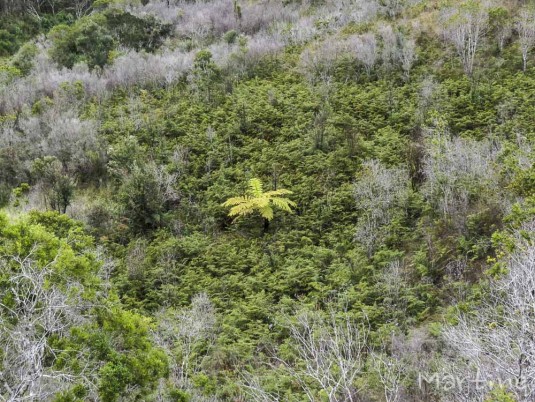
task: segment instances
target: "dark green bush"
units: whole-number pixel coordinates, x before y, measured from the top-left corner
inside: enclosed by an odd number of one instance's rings
[[[140,18],[126,12],[113,8],[108,10],[104,13],[107,28],[121,45],[132,49],[152,52],[162,45],[163,40],[171,34],[171,25],[160,22],[151,16],[144,18]]]
[[[52,30],[50,34],[53,41],[53,46],[50,51],[52,59],[61,65],[70,68],[75,64],[84,61],[91,68],[96,66],[103,67],[108,61],[110,53],[116,46],[116,42],[107,29],[102,26],[102,18],[96,19],[83,19],[78,23],[71,27],[64,25],[58,25]]]
[[[53,43],[50,53],[54,61],[63,66],[71,68],[74,64],[85,61],[90,68],[102,67],[109,62],[111,53],[119,45],[137,50],[153,51],[160,46],[164,38],[171,34],[171,26],[159,22],[152,17],[142,19],[120,10],[114,9],[109,9],[104,12],[80,19],[74,25],[70,26],[64,24],[54,27],[50,33]]]
[[[162,193],[156,172],[152,166],[135,167],[130,175],[125,181],[119,190],[117,198],[124,218],[128,223],[129,228],[135,233],[144,233],[161,227],[164,221],[165,215],[169,208],[167,201]]]

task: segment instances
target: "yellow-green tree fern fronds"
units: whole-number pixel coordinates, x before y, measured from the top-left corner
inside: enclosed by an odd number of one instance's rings
[[[269,223],[274,217],[273,207],[291,213],[296,203],[286,198],[280,196],[292,194],[290,190],[282,189],[264,192],[262,182],[256,178],[251,178],[248,183],[248,187],[246,195],[230,198],[221,205],[225,207],[230,207],[229,216],[237,218],[257,212],[264,218],[264,229],[267,230]]]

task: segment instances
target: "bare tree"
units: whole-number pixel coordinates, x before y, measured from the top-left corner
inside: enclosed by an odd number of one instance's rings
[[[202,341],[210,344],[215,340],[216,322],[216,315],[214,307],[205,293],[200,293],[193,298],[190,308],[176,311],[171,309],[162,311],[157,317],[158,321],[158,328],[154,333],[154,337],[158,345],[168,354],[171,364],[171,372],[170,379],[175,386],[183,388],[190,388],[189,377],[191,369],[195,372],[200,369],[200,359],[204,356],[194,356],[195,349]]]
[[[480,306],[473,313],[460,313],[457,324],[444,327],[443,337],[451,352],[443,368],[443,372],[466,380],[447,390],[442,389],[446,400],[483,400],[491,389],[490,383],[505,385],[507,391],[513,394],[517,401],[532,401],[535,396],[535,339],[532,335],[535,331],[535,313],[533,307],[535,303],[535,247],[533,243],[535,236],[535,221],[531,221],[514,233],[515,250],[507,260],[505,273],[500,278],[492,280]],[[473,386],[475,380],[479,387]]]
[[[394,323],[398,324],[398,314],[407,310],[408,305],[406,296],[404,298],[404,291],[408,286],[406,268],[401,260],[396,259],[388,263],[382,270],[380,274],[380,279],[382,286],[382,292],[383,296],[382,303],[386,310],[392,313]]]
[[[83,368],[77,372],[55,369],[54,364],[60,351],[49,344],[49,338],[67,336],[71,327],[85,323],[84,315],[87,307],[81,296],[84,287],[78,283],[68,283],[64,289],[50,284],[50,279],[53,274],[50,264],[44,267],[39,267],[31,253],[25,257],[15,256],[9,257],[10,264],[16,264],[18,270],[12,273],[5,260],[0,263],[0,273],[7,274],[7,285],[4,289],[4,294],[0,293],[0,348],[3,352],[0,356],[0,400],[12,402],[42,400],[47,400],[58,393],[81,381],[94,390],[96,386],[93,374],[89,368]],[[87,356],[81,356],[83,361],[88,361]]]
[[[405,79],[408,80],[410,79],[410,73],[413,66],[417,59],[416,46],[416,42],[413,38],[401,37],[401,46],[398,55],[404,74]]]
[[[370,33],[359,35],[352,35],[345,39],[334,37],[330,37],[318,44],[308,47],[301,55],[300,64],[304,73],[307,75],[310,81],[315,82],[319,79],[324,83],[328,83],[334,72],[342,57],[346,56],[351,58],[363,66],[367,74],[370,75],[379,58],[379,47],[375,35]],[[396,58],[395,54],[397,50],[395,34],[390,26],[386,24],[385,29],[390,35],[387,39],[391,39],[388,45],[383,47],[383,53],[392,49],[392,58]]]
[[[379,0],[379,5],[381,6],[382,10],[387,16],[391,18],[395,18],[397,16],[402,12],[405,5],[407,1],[405,0]]]
[[[139,280],[143,278],[144,270],[145,259],[147,251],[147,243],[145,239],[137,239],[130,244],[125,257],[125,262],[127,267],[128,273],[128,278],[131,280]]]
[[[361,215],[357,224],[355,239],[365,246],[370,256],[376,246],[384,237],[383,229],[391,222],[395,215],[404,212],[409,193],[409,175],[407,170],[402,168],[388,168],[378,161],[371,160],[364,163],[362,171],[354,187],[354,192],[357,209],[361,211]]]
[[[363,65],[367,75],[371,75],[371,73],[377,61],[378,55],[378,48],[376,38],[374,34],[370,33],[366,33],[366,34],[354,36],[350,38],[352,43],[355,54],[356,59]]]
[[[98,125],[94,120],[82,120],[79,116],[78,107],[80,103],[69,94],[57,93],[54,104],[46,106],[40,115],[35,115],[26,109],[21,113],[18,119],[15,135],[4,139],[0,138],[0,142],[8,142],[29,160],[46,156],[54,156],[60,161],[63,169],[67,172],[73,174],[83,174],[91,171],[94,167],[95,155],[104,155],[104,144],[99,140],[97,135]]]
[[[279,394],[277,393],[268,392],[264,387],[261,382],[258,376],[252,373],[246,372],[242,373],[243,381],[242,385],[247,396],[254,402],[279,402],[281,399]]]
[[[318,45],[308,48],[301,54],[300,63],[303,71],[310,81],[314,83],[319,80],[322,82],[329,82],[337,64],[346,51],[346,44],[342,41],[329,38],[322,42]]]
[[[496,41],[499,52],[502,53],[506,42],[511,38],[513,30],[513,24],[510,19],[509,10],[502,6],[499,6],[490,8],[489,13],[489,30],[493,35]]]
[[[326,395],[329,402],[344,401],[348,402],[357,401],[359,390],[355,382],[358,377],[363,371],[367,346],[368,330],[354,321],[346,314],[339,318],[334,310],[330,311],[327,317],[322,316],[318,311],[303,309],[292,317],[287,317],[285,325],[290,333],[290,345],[296,356],[295,360],[284,359],[279,356],[275,358],[278,364],[294,378],[296,379],[308,398],[312,402],[317,400],[317,391],[320,390]]]
[[[523,65],[523,71],[526,71],[529,54],[535,45],[535,8],[531,7],[523,7],[519,12],[515,25],[517,31],[519,36],[519,42],[522,55]]]
[[[438,104],[440,91],[440,85],[431,77],[425,77],[420,84],[420,89],[418,99],[418,104],[417,113],[420,124],[424,123],[426,117],[431,110],[438,108]]]
[[[474,65],[477,51],[487,30],[489,17],[487,8],[483,4],[476,0],[465,0],[460,5],[455,8],[448,9],[443,16],[444,38],[453,45],[461,61],[465,73],[471,77],[474,71]]]
[[[430,133],[425,143],[426,151],[423,161],[422,168],[426,181],[423,191],[432,205],[445,216],[454,220],[454,224],[460,229],[464,226],[466,216],[470,206],[477,200],[484,202],[487,206],[503,204],[500,197],[502,193],[495,165],[500,147],[499,143],[487,140],[478,141],[453,137],[447,134],[434,134]]]
[[[409,365],[401,351],[395,345],[396,341],[394,333],[392,335],[389,344],[383,342],[379,351],[375,351],[371,353],[371,366],[373,371],[377,376],[383,387],[385,402],[399,402],[403,400],[404,385],[403,384],[408,377]]]
[[[76,18],[80,18],[86,15],[91,11],[91,7],[93,2],[93,0],[72,0],[72,7],[74,11]]]
[[[46,2],[48,1],[46,0],[37,0],[35,1],[24,1],[22,2],[26,4],[26,10],[24,10],[34,17],[40,20],[41,18],[41,10]]]
[[[381,59],[382,57],[383,66],[388,70],[389,70],[396,66],[399,58],[398,38],[397,34],[392,26],[388,24],[382,24],[378,29],[382,44]]]
[[[180,197],[179,193],[175,188],[176,183],[178,179],[178,174],[174,173],[169,173],[163,165],[150,164],[149,168],[158,185],[159,190],[161,199],[168,203],[174,203],[178,201]]]
[[[54,14],[56,12],[57,0],[0,0],[0,13],[27,13],[39,19],[44,12],[49,12]]]
[[[381,25],[379,28],[379,34],[381,38],[382,46],[381,58],[385,69],[389,70],[400,65],[404,73],[405,79],[409,79],[410,75],[410,71],[417,58],[416,49],[416,44],[415,40],[394,29],[391,25]]]
[[[375,348],[368,344],[369,329],[366,324],[352,319],[347,310],[337,311],[331,306],[327,313],[301,306],[293,315],[284,315],[280,325],[286,328],[290,336],[285,345],[284,355],[275,353],[268,365],[275,375],[295,380],[309,401],[314,402],[319,400],[348,402],[367,400],[366,389],[359,389],[359,380],[374,378],[380,386],[383,396],[380,400],[391,402],[414,400],[408,396],[422,396],[421,390],[409,388],[414,382],[415,373],[429,369],[432,350],[435,349],[425,331],[416,330],[406,335],[393,333]],[[257,402],[274,402],[283,400],[286,389],[278,390],[261,381],[263,377],[257,368],[253,371],[242,373],[244,390],[250,400]]]

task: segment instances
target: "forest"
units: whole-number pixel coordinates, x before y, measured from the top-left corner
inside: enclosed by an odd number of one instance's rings
[[[38,401],[167,402],[526,402],[535,400],[535,46],[535,0],[0,0],[0,402]]]

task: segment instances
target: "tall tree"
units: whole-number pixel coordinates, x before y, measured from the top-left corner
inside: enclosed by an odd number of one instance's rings
[[[473,0],[469,0],[462,3],[458,6],[447,11],[444,20],[444,33],[445,39],[453,45],[461,61],[465,73],[471,77],[474,71],[474,65],[477,51],[480,45],[481,40],[486,33],[488,26],[489,15],[486,7],[478,1]]]
[[[368,348],[369,329],[351,318],[346,311],[341,315],[332,308],[327,314],[308,308],[303,308],[295,312],[293,316],[285,315],[281,323],[287,330],[289,334],[288,349],[284,356],[279,353],[274,356],[271,365],[274,372],[285,373],[294,380],[306,395],[309,401],[324,400],[330,402],[353,402],[361,400],[361,391],[357,380],[364,370]],[[272,402],[280,400],[279,396],[266,391],[256,377],[250,373],[245,373],[245,389],[252,401]]]
[[[518,17],[516,21],[515,26],[519,36],[519,43],[522,55],[523,65],[523,71],[526,71],[527,66],[528,56],[535,44],[535,8],[531,7],[525,7],[520,10]]]
[[[512,241],[515,245],[515,250],[502,267],[502,274],[490,279],[490,283],[483,295],[481,303],[476,311],[461,313],[456,320],[456,324],[444,327],[443,337],[451,351],[455,352],[451,360],[447,360],[443,370],[444,374],[451,373],[456,377],[465,379],[462,384],[449,390],[448,400],[488,400],[488,393],[493,391],[492,384],[503,384],[507,392],[511,393],[516,401],[532,401],[535,393],[535,340],[534,336],[535,274],[535,248],[533,244],[535,233],[535,221],[530,221],[514,234]],[[477,379],[480,386],[472,386]]]

